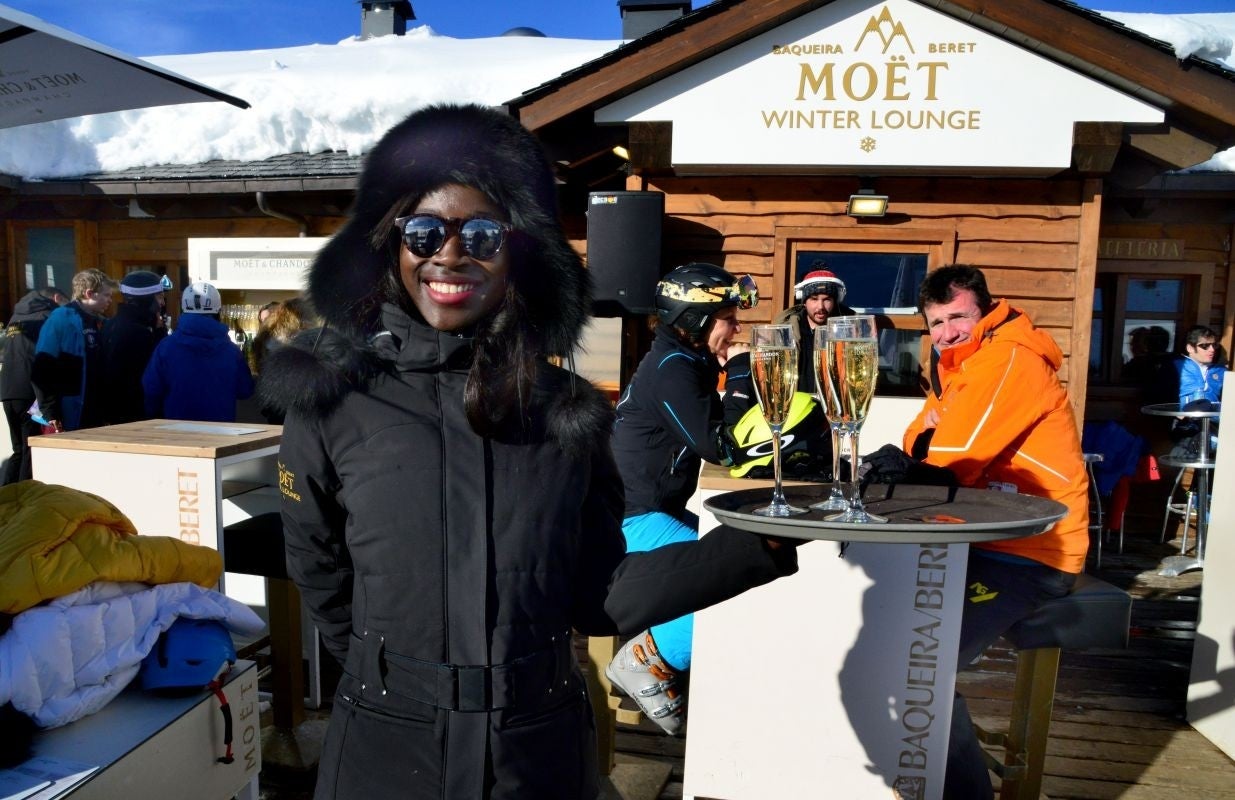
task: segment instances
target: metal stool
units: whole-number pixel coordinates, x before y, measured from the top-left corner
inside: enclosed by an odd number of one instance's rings
[[[1088,475],[1089,482],[1090,500],[1089,529],[1091,533],[1095,533],[1096,545],[1095,569],[1100,568],[1103,542],[1105,535],[1103,524],[1103,512],[1101,502],[1101,496],[1097,484],[1095,470],[1093,465],[1104,461],[1104,455],[1100,453],[1084,453],[1083,457]],[[1119,553],[1123,551],[1122,529],[1120,534]]]
[[[999,797],[1003,800],[1039,800],[1042,776],[1061,649],[1123,648],[1127,646],[1132,598],[1124,591],[1089,574],[1080,574],[1070,594],[1045,603],[1036,613],[1014,626],[1004,637],[1018,649],[1017,669],[1010,722],[1006,733],[990,733],[975,725],[979,741],[1004,747],[1003,763],[986,752],[987,764],[1002,780]]]
[[[1196,524],[1197,520],[1196,497],[1191,487],[1193,481],[1189,481],[1189,488],[1185,492],[1183,502],[1176,502],[1176,494],[1180,487],[1185,473],[1192,472],[1192,468],[1182,467],[1178,472],[1165,504],[1163,522],[1160,537],[1160,543],[1165,543],[1167,530],[1171,515],[1176,514],[1182,516],[1183,532],[1180,554],[1186,553],[1187,549],[1189,524]]]

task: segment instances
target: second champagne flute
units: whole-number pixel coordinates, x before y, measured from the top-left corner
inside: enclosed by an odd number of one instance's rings
[[[832,452],[832,483],[829,498],[811,505],[811,509],[822,511],[842,511],[849,508],[849,504],[845,497],[839,472],[841,434],[844,424],[836,389],[829,377],[827,362],[828,329],[826,325],[822,325],[814,330],[814,366],[818,396],[830,428]]]
[[[755,389],[760,407],[772,433],[773,447],[774,489],[771,504],[752,511],[755,515],[780,517],[806,513],[806,509],[789,505],[784,498],[782,482],[781,431],[788,414],[797,384],[798,351],[789,325],[760,325],[752,327],[751,362]]]
[[[835,389],[841,416],[848,434],[851,454],[851,484],[848,511],[826,518],[831,521],[860,523],[887,522],[886,518],[866,512],[862,502],[859,469],[859,431],[865,419],[874,393],[878,369],[878,346],[875,319],[870,315],[856,315],[831,319],[828,323],[827,356],[828,379]]]

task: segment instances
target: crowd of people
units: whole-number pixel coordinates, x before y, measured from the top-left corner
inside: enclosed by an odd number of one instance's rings
[[[238,404],[252,396],[262,359],[268,352],[285,344],[295,332],[317,325],[317,317],[303,296],[272,302],[263,307],[259,330],[247,355],[234,343],[221,317],[222,299],[219,290],[208,282],[192,282],[179,293],[178,318],[173,328],[167,294],[174,289],[169,278],[149,270],[132,270],[118,281],[98,269],[86,269],[73,276],[70,294],[52,286],[30,291],[16,303],[0,349],[0,394],[9,430],[12,454],[4,463],[0,486],[32,478],[29,437],[157,418],[198,421],[234,422],[241,410]],[[279,416],[268,409],[259,409],[267,422],[279,422]]]
[[[178,320],[169,332],[165,278],[139,269],[117,282],[97,269],[75,275],[69,296],[50,288],[29,293],[17,303],[5,348],[0,384],[14,450],[4,480],[29,478],[29,436],[147,418],[233,421],[237,402],[254,393],[266,419],[283,424],[279,482],[288,568],[324,641],[343,669],[318,770],[317,797],[595,797],[595,731],[570,633],[624,637],[605,674],[669,735],[686,729],[693,612],[795,571],[798,541],[720,527],[703,536],[688,506],[703,462],[730,467],[744,458],[734,427],[756,403],[739,313],[759,302],[754,283],[709,263],[686,263],[656,284],[653,343],[614,407],[589,383],[559,365],[576,349],[590,309],[588,275],[560,225],[552,166],[535,138],[509,116],[478,106],[437,105],[416,112],[387,133],[366,158],[347,222],[314,259],[304,297],[268,305],[248,361],[229,336],[217,287],[196,281],[180,292]],[[958,663],[967,664],[1010,627],[1071,587],[1084,566],[1089,537],[1087,481],[1075,416],[1057,373],[1064,358],[1056,342],[1020,309],[992,295],[980,268],[952,264],[927,273],[917,303],[932,344],[925,403],[901,440],[860,459],[865,483],[928,482],[1032,494],[1062,502],[1067,516],[1045,535],[973,546],[969,559]],[[1176,376],[1180,404],[1218,401],[1223,378],[1214,331],[1198,325],[1183,336],[1184,355],[1167,362],[1162,334],[1145,329],[1128,376]],[[799,391],[814,395],[814,330],[849,313],[844,279],[818,261],[794,285],[794,304],[774,317],[792,328],[800,349]],[[990,780],[962,697],[956,696],[947,762],[946,797],[990,798]]]

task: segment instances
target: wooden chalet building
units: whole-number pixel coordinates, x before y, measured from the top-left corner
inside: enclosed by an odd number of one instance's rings
[[[850,306],[879,310],[887,334],[880,393],[916,396],[926,340],[912,307],[923,271],[955,261],[984,267],[998,296],[1008,297],[1054,334],[1067,358],[1062,373],[1081,419],[1134,417],[1142,394],[1123,376],[1134,329],[1159,326],[1179,351],[1178,335],[1196,321],[1214,326],[1229,354],[1235,317],[1230,251],[1235,212],[1235,173],[1178,173],[1235,144],[1235,74],[1208,60],[1177,59],[1170,47],[1063,0],[718,0],[691,12],[689,2],[620,1],[622,14],[666,13],[670,22],[508,103],[512,112],[545,142],[560,168],[564,222],[581,252],[589,248],[589,207],[624,203],[628,192],[663,194],[663,213],[619,218],[615,253],[660,233],[660,251],[650,259],[617,261],[617,270],[637,269],[638,282],[693,259],[756,275],[765,301],[743,318],[758,323],[792,302],[793,282],[821,258],[848,282]],[[76,269],[97,266],[118,277],[133,268],[155,268],[184,285],[189,237],[327,237],[341,225],[360,161],[341,153],[127,170],[36,182],[0,176],[0,312],[7,316],[16,298],[48,277],[64,285]],[[888,198],[884,216],[859,218],[846,213],[851,198]],[[46,276],[30,267],[32,252],[55,269]]]

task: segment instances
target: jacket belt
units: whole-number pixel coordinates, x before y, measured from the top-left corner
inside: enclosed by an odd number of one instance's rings
[[[446,710],[464,712],[482,712],[531,709],[542,705],[557,692],[566,691],[575,668],[575,657],[570,635],[565,633],[552,637],[550,646],[508,662],[490,665],[458,665],[426,661],[387,650],[384,635],[369,630],[362,636],[352,635],[344,670],[360,681],[362,698],[381,704],[390,694]]]

